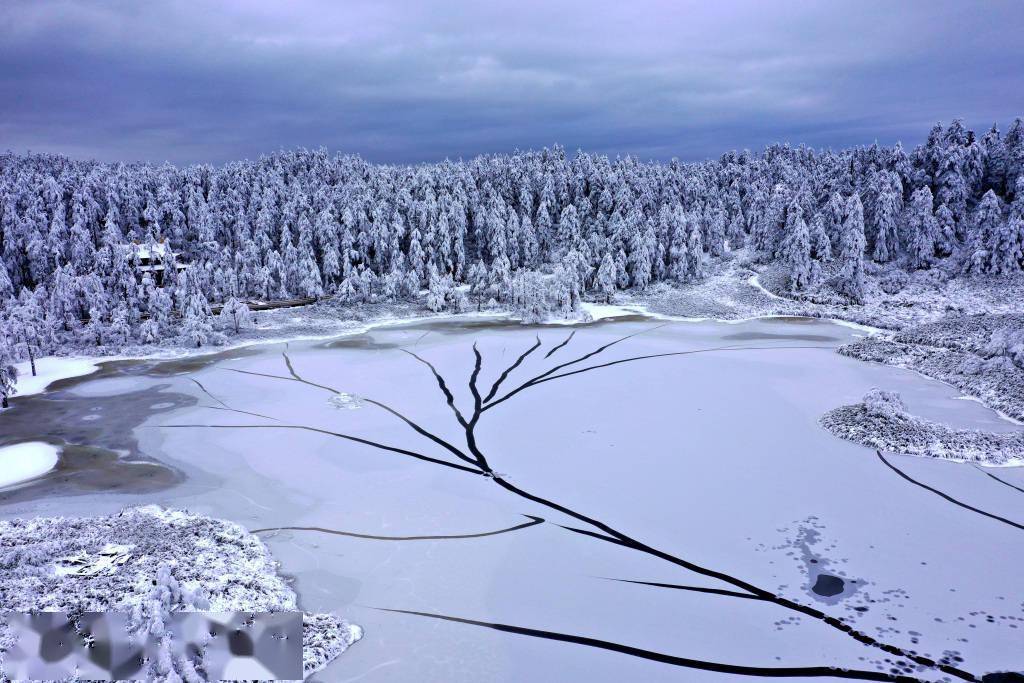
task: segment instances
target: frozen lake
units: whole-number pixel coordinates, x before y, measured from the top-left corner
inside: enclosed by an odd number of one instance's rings
[[[0,492],[0,516],[106,514],[129,504],[156,503],[234,520],[260,533],[294,582],[305,610],[335,612],[365,627],[365,637],[317,678],[326,681],[742,681],[744,674],[833,676],[826,666],[930,680],[1024,668],[1024,493],[985,474],[1024,488],[1020,468],[989,470],[948,462],[887,455],[905,475],[962,503],[958,505],[898,475],[869,449],[835,438],[816,423],[824,411],[859,400],[872,386],[901,393],[911,413],[959,427],[1006,431],[1020,429],[949,387],[914,373],[842,357],[833,350],[862,332],[823,321],[780,319],[739,323],[665,323],[634,317],[569,328],[461,320],[398,325],[335,340],[263,346],[180,362],[112,362],[95,375],[61,382],[49,393],[23,399],[0,418],[0,445],[32,440],[68,446],[54,471],[33,483]]]

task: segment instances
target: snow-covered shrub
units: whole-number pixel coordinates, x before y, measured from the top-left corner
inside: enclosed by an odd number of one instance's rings
[[[890,270],[881,277],[879,285],[884,292],[891,295],[897,294],[905,288],[909,279],[906,273],[900,270]]]
[[[236,298],[232,296],[224,303],[218,316],[218,322],[222,329],[232,331],[237,334],[241,329],[252,327],[253,323],[253,316],[247,305]]]
[[[865,396],[862,401],[868,413],[875,416],[886,417],[906,413],[906,407],[898,393],[884,391],[873,387]]]
[[[1007,356],[1017,367],[1024,368],[1024,327],[1013,328],[1005,327],[995,330],[992,334],[989,341],[984,350],[988,354],[992,356]]]

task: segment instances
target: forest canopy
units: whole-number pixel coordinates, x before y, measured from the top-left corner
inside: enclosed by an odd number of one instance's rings
[[[588,291],[604,298],[617,290],[643,290],[656,282],[700,282],[709,265],[741,253],[754,262],[779,264],[793,293],[822,288],[855,304],[863,301],[866,262],[906,271],[940,268],[951,274],[995,276],[1024,269],[1024,123],[1018,117],[1003,136],[995,126],[979,137],[958,121],[933,127],[925,143],[908,153],[899,144],[832,151],[774,144],[758,155],[745,151],[698,163],[659,163],[578,153],[571,157],[561,148],[413,166],[370,164],[354,156],[331,156],[324,150],[297,150],[217,167],[97,163],[39,154],[0,156],[0,311],[7,357],[71,346],[146,343],[181,337],[195,347],[244,326],[245,301],[329,297],[353,303],[410,299],[429,289],[426,302],[433,310],[460,309],[470,300],[494,302],[524,311],[574,310]]]

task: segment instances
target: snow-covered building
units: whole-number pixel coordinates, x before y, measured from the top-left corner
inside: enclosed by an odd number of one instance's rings
[[[146,244],[138,243],[132,243],[133,261],[144,282],[148,278],[152,279],[155,285],[162,287],[167,266],[171,266],[178,272],[185,270],[189,265],[178,260],[180,254],[171,250],[166,242],[162,240],[159,242]]]

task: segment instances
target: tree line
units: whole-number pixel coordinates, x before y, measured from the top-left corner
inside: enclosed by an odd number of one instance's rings
[[[430,308],[455,310],[492,301],[534,318],[574,310],[587,292],[606,299],[619,290],[642,290],[659,281],[686,283],[702,280],[709,266],[742,250],[749,259],[782,267],[793,292],[824,291],[856,303],[865,299],[865,264],[870,261],[901,272],[934,268],[957,274],[1006,274],[1024,269],[1024,123],[1018,117],[1003,136],[995,126],[979,138],[959,121],[935,126],[924,143],[908,153],[899,145],[821,151],[775,144],[758,155],[745,151],[698,163],[658,163],[550,149],[414,166],[369,164],[356,156],[297,150],[217,167],[98,163],[45,154],[0,155],[0,320],[6,361],[70,347],[123,345],[183,338],[193,346],[211,343],[245,325],[245,300],[329,296],[350,303],[410,300],[426,289]],[[160,264],[163,277],[139,265],[144,254]]]

